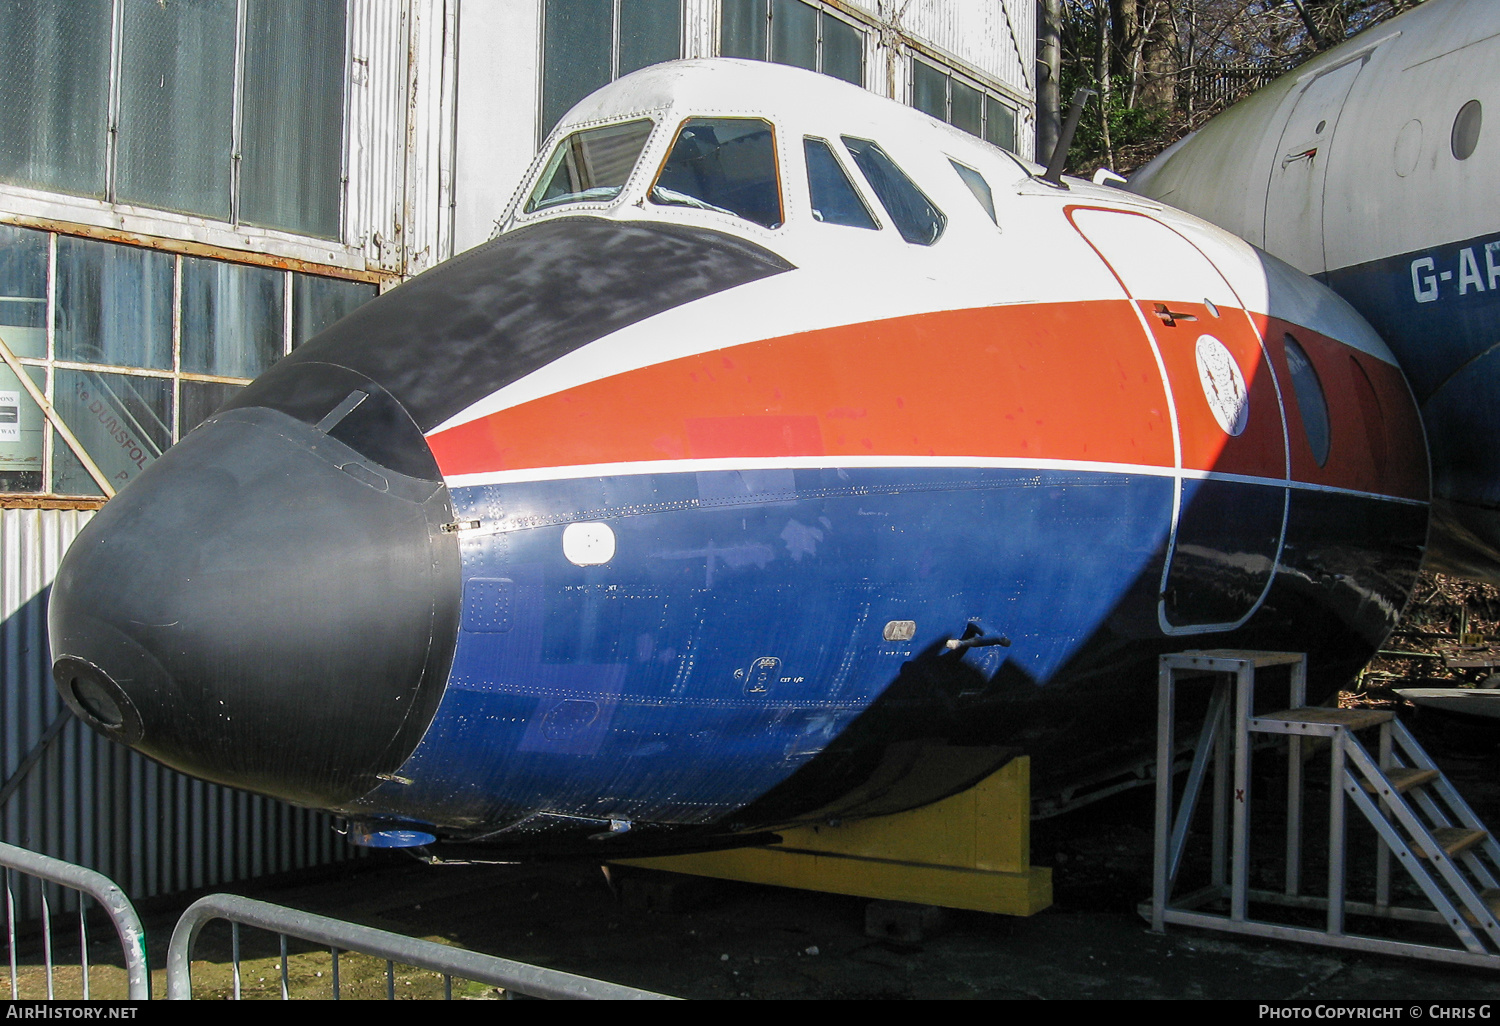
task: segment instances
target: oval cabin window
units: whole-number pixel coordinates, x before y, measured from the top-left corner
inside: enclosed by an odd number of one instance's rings
[[[1285,354],[1292,380],[1293,389],[1308,445],[1319,467],[1325,466],[1330,452],[1330,422],[1325,394],[1317,373],[1306,353],[1291,334],[1285,334],[1284,339]]]
[[[1482,126],[1482,107],[1478,99],[1467,101],[1460,109],[1453,124],[1451,139],[1451,146],[1454,157],[1459,160],[1466,160],[1473,154],[1477,146]]]

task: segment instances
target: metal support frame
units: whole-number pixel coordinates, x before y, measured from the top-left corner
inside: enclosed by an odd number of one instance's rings
[[[1153,890],[1149,918],[1156,933],[1171,923],[1349,949],[1500,969],[1500,847],[1408,731],[1389,712],[1305,707],[1305,654],[1218,650],[1163,655],[1159,662],[1158,753]],[[1251,734],[1285,735],[1289,744],[1284,887],[1280,892],[1250,888],[1250,768]],[[1311,738],[1325,738],[1329,746],[1330,786],[1327,889],[1323,896],[1302,894],[1304,746]],[[1206,675],[1212,689],[1197,748],[1174,814],[1170,765],[1175,741],[1177,688],[1189,682],[1178,675]],[[1173,901],[1190,825],[1213,760],[1214,807],[1210,884]],[[1349,802],[1376,830],[1374,901],[1349,900],[1346,823]],[[1348,933],[1347,914],[1446,925],[1463,947],[1459,948]],[[1262,715],[1254,714],[1256,669],[1282,665],[1291,666],[1290,709]],[[1326,915],[1323,930],[1250,918],[1250,904],[1320,910]],[[1401,863],[1431,905],[1428,909],[1391,904],[1391,860]],[[1378,754],[1371,757],[1354,732],[1379,728]],[[1213,903],[1227,904],[1228,913],[1204,910]]]

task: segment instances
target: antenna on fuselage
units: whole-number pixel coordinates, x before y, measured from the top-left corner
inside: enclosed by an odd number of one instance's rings
[[[1061,177],[1067,154],[1081,116],[1084,105],[1090,96],[1095,95],[1095,91],[1081,86],[1075,91],[1070,106],[1068,116],[1053,151],[1046,170],[1041,180],[1055,186],[1066,188],[1061,181]]]

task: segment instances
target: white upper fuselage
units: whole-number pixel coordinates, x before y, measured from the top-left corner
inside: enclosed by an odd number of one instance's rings
[[[799,269],[664,313],[605,337],[508,386],[442,425],[447,428],[573,385],[698,352],[803,331],[926,312],[1011,304],[1123,299],[1121,283],[1067,219],[1067,208],[1086,206],[1148,214],[1192,241],[1224,275],[1246,311],[1279,316],[1391,362],[1387,348],[1351,310],[1327,292],[1275,268],[1239,239],[1197,218],[1122,191],[1069,178],[1061,189],[1038,180],[1042,169],[933,118],[823,75],[758,61],[696,60],[657,65],[628,76],[583,100],[562,119],[513,197],[501,229],[505,233],[548,218],[587,216],[707,227],[745,238],[776,252]],[[774,125],[785,221],[770,229],[717,211],[652,203],[646,198],[681,123],[689,117],[755,117]],[[800,141],[807,137],[827,140],[837,149],[843,136],[876,140],[947,217],[942,235],[930,247],[905,242],[845,153],[841,156],[854,184],[881,227],[877,232],[814,219]],[[608,202],[574,202],[525,214],[524,206],[558,141],[583,128],[622,122],[645,115],[657,124],[623,190]],[[956,173],[950,159],[981,172],[993,192],[994,222]]]

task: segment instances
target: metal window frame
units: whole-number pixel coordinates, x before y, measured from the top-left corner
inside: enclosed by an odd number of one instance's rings
[[[119,127],[122,107],[124,10],[125,0],[112,0],[106,122],[104,190],[102,199],[0,184],[0,197],[14,193],[60,197],[69,204],[101,205],[101,215],[118,214],[120,206],[143,211],[147,216],[171,222],[181,219],[225,226],[233,233],[249,232],[255,237],[278,238],[284,236],[310,248],[326,252],[330,244],[349,250],[352,255],[362,248],[348,242],[350,234],[349,192],[351,149],[352,74],[356,0],[345,0],[345,39],[344,43],[338,238],[330,239],[283,230],[241,224],[241,176],[245,105],[244,95],[249,23],[249,0],[236,0],[230,135],[230,207],[227,221],[205,214],[187,214],[119,203],[118,195]]]
[[[911,67],[907,76],[907,105],[915,108],[915,94],[916,84],[915,65],[920,62],[943,74],[945,79],[944,122],[954,127],[952,120],[952,84],[955,79],[980,93],[982,97],[980,131],[976,138],[986,142],[990,102],[997,102],[1012,113],[1014,124],[1020,124],[1020,110],[1004,99],[999,92],[974,75],[958,68],[928,52],[915,50],[910,55]]]
[[[867,58],[868,31],[860,22],[845,16],[840,12],[821,3],[814,4],[819,12],[817,36],[817,69],[819,73],[828,74],[824,69],[824,19],[831,18],[848,26],[858,33],[861,41],[860,54],[860,88],[867,88],[868,63]]]
[[[795,0],[813,9],[815,13],[815,72],[825,75],[823,50],[824,38],[824,19],[831,16],[859,33],[862,43],[868,40],[867,26],[841,11],[826,5],[819,0]],[[764,5],[766,30],[764,60],[770,63],[775,63],[772,53],[773,38],[772,25],[774,16],[772,0],[760,0]],[[722,2],[718,7],[718,20],[716,36],[716,50],[721,53],[723,41]],[[862,45],[861,52],[861,88],[865,87],[867,68],[866,54]]]
[[[11,355],[17,367],[41,369],[42,381],[30,380],[43,402],[37,404],[43,413],[41,487],[35,492],[0,492],[0,503],[9,498],[41,499],[97,503],[101,497],[56,492],[54,449],[60,438],[95,479],[107,499],[113,488],[100,479],[91,457],[70,430],[57,427],[62,416],[55,411],[57,372],[72,371],[170,380],[173,406],[170,419],[172,445],[182,437],[181,402],[182,382],[239,385],[250,384],[250,378],[183,371],[182,364],[182,314],[184,257],[280,270],[282,310],[280,352],[284,357],[292,348],[295,298],[294,275],[299,273],[363,284],[383,284],[390,276],[338,273],[338,269],[279,259],[253,259],[255,254],[225,251],[183,241],[155,240],[157,246],[142,245],[143,240],[120,239],[118,233],[88,231],[82,227],[67,232],[62,225],[27,223],[31,219],[0,215],[0,221],[30,231],[44,232],[48,235],[46,279],[45,356],[22,357],[0,352],[0,359]],[[58,312],[58,240],[64,235],[170,253],[173,258],[170,332],[172,361],[170,368],[149,368],[58,359],[56,347]]]
[[[650,198],[667,166],[675,149],[677,141],[687,124],[694,120],[760,121],[771,129],[773,164],[776,170],[777,195],[781,220],[775,227],[767,227],[738,214],[729,214],[751,226],[752,231],[779,232],[786,228],[790,209],[786,180],[792,158],[781,148],[777,122],[765,114],[728,114],[724,115],[689,113],[678,119],[672,133],[661,136],[665,141],[665,149],[645,191],[645,200],[660,209],[673,209],[670,205],[657,203]],[[645,162],[638,157],[637,168],[632,171],[632,179],[637,170],[645,166]],[[666,122],[658,122],[658,131]]]

